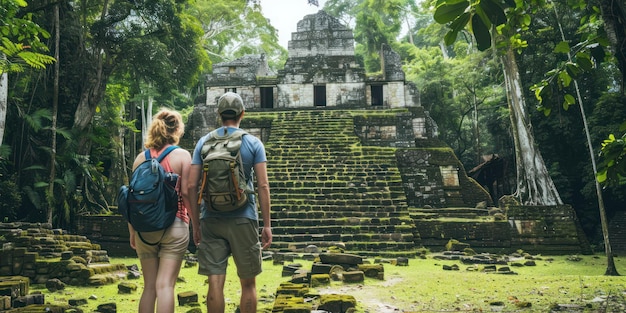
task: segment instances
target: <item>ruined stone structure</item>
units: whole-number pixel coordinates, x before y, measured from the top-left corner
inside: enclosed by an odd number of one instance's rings
[[[98,244],[93,243],[83,235],[72,235],[59,229],[53,229],[50,224],[34,223],[0,223],[0,276],[23,276],[35,283],[44,284],[51,278],[56,278],[69,285],[86,285],[97,286],[112,282],[126,274],[126,267],[122,264],[110,264],[107,252]]]
[[[329,246],[336,245],[361,255],[412,254],[421,246],[441,251],[448,240],[453,239],[470,242],[473,248],[495,251],[516,251],[515,243],[541,251],[540,245],[549,251],[579,253],[583,249],[575,218],[562,218],[568,214],[561,210],[552,217],[549,210],[541,210],[541,214],[524,215],[517,210],[514,221],[489,215],[489,208],[495,205],[485,189],[468,176],[451,149],[437,139],[437,126],[421,105],[418,89],[412,82],[406,82],[399,55],[386,46],[381,47],[381,73],[367,74],[354,52],[354,39],[352,31],[324,11],[303,17],[288,45],[289,56],[283,68],[274,74],[269,68],[264,55],[251,55],[229,62],[214,64],[213,73],[207,77],[206,102],[196,104],[187,124],[188,128],[182,146],[191,147],[203,135],[218,126],[217,99],[226,91],[238,92],[244,101],[247,111],[241,127],[265,142],[268,155],[268,173],[272,192],[273,248],[291,250],[302,249],[308,245]],[[540,240],[527,240],[527,229],[542,232],[541,227],[549,219],[551,232],[535,234]]]

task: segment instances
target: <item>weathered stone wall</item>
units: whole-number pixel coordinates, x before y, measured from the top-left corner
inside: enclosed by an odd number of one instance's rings
[[[95,243],[97,243],[112,256],[132,256],[137,254],[130,246],[128,223],[121,215],[90,215],[88,216],[78,216],[76,228],[76,233],[89,237]]]
[[[583,253],[588,254],[592,253],[591,249],[581,228],[580,224],[572,207],[568,205],[550,206],[522,206],[510,205],[507,210],[507,214],[512,233],[511,238],[511,245],[516,248],[535,253],[557,254],[574,253]]]
[[[288,43],[288,51],[290,56],[297,57],[304,57],[322,54],[330,56],[354,56],[354,39],[352,30],[340,23],[339,20],[329,15],[321,9],[318,13],[305,16],[302,20],[297,23],[297,32],[292,34],[291,40]]]
[[[100,245],[93,243],[84,236],[68,234],[60,229],[53,229],[49,224],[29,223],[0,223],[0,243],[2,247],[0,251],[0,276],[25,276],[35,283],[42,284],[53,278],[60,279],[63,283],[74,285],[99,285],[110,281],[105,278],[94,276],[106,272],[125,271],[124,264],[110,264],[107,251],[101,249]]]
[[[406,96],[405,95],[405,86],[404,82],[390,82],[385,85],[389,88],[384,89],[383,93],[384,99],[384,105],[392,108],[399,107],[404,107],[409,105],[405,100]]]
[[[611,247],[613,252],[621,254],[626,254],[626,212],[621,211],[616,213],[610,220],[609,226],[610,240]]]
[[[254,85],[258,76],[270,76],[275,74],[268,67],[265,55],[261,54],[262,55],[247,55],[230,62],[226,62],[214,64],[212,74],[207,76],[207,84],[211,86],[237,86]]]
[[[486,190],[472,179],[468,177],[462,165],[450,148],[430,148],[424,149],[417,148],[413,149],[399,149],[396,153],[399,168],[402,174],[405,191],[410,206],[421,207],[428,205],[436,208],[468,206],[472,207],[481,202],[491,203],[490,197]]]
[[[440,251],[444,250],[447,243],[450,239],[455,239],[470,245],[474,249],[481,252],[508,253],[515,251],[515,247],[511,245],[511,229],[509,224],[505,221],[462,221],[436,220],[416,219],[415,222],[420,234],[421,244],[433,251]]]
[[[381,58],[382,68],[385,80],[392,81],[397,81],[404,82],[405,78],[405,74],[402,69],[402,61],[400,55],[391,49],[387,44],[383,44],[382,49]]]
[[[243,86],[233,85],[237,86],[236,90],[243,100],[244,106],[248,109],[254,106],[256,98],[257,100],[259,96],[258,88],[251,86]],[[206,106],[213,109],[215,112],[217,109],[217,103],[220,97],[226,92],[226,88],[208,88],[207,91],[207,101]]]

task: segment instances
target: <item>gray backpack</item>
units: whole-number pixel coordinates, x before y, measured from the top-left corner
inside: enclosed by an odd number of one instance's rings
[[[222,136],[218,134],[217,130],[212,131],[201,149],[201,154],[203,161],[203,171],[199,202],[199,204],[204,196],[206,208],[210,211],[217,212],[227,212],[239,209],[247,205],[248,201],[248,194],[253,192],[248,186],[243,167],[240,151],[243,136],[248,133],[240,129],[230,133],[226,133]]]

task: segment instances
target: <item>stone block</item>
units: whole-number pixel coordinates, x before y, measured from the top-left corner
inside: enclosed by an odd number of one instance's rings
[[[117,313],[117,310],[116,303],[105,303],[97,306],[97,311],[101,313]]]
[[[319,257],[322,263],[331,264],[344,264],[355,265],[363,263],[363,258],[357,255],[344,253],[323,253],[319,255]]]
[[[38,253],[34,252],[26,252],[24,255],[24,263],[27,264],[33,264],[35,263],[38,256]]]
[[[192,291],[188,291],[186,292],[182,292],[177,295],[179,306],[182,306],[193,303],[198,303],[198,295],[196,292]]]
[[[357,303],[356,299],[352,295],[330,294],[325,294],[320,296],[320,304],[318,307],[319,310],[324,310],[329,312],[338,313],[343,313],[347,312],[351,308],[355,308]]]
[[[29,291],[30,285],[30,281],[28,277],[18,276],[11,276],[9,277],[0,277],[0,296],[8,296],[12,298],[16,298],[18,297],[27,295]]]
[[[13,251],[11,250],[5,251],[7,250],[3,250],[1,254],[0,252],[0,267],[12,265],[13,255]]]
[[[26,307],[27,306],[35,304],[44,304],[45,302],[45,295],[41,294],[32,294],[30,295],[22,296],[17,298],[13,300],[12,304],[14,308]]]
[[[316,288],[314,287],[326,286],[330,285],[330,275],[328,274],[312,274],[311,277],[310,283],[311,287]]]
[[[11,265],[6,265],[4,266],[0,266],[0,276],[9,276],[13,275],[13,270]]]
[[[60,279],[55,278],[47,280],[46,283],[46,288],[50,291],[52,292],[65,289],[66,284],[61,281]]]
[[[291,295],[287,295],[281,294],[276,297],[272,311],[273,312],[284,312],[284,309],[287,308],[300,304],[304,303],[304,298],[302,297],[295,296]]]
[[[342,274],[343,280],[346,283],[354,283],[363,282],[365,277],[364,273],[361,271],[348,271],[350,272],[345,272]]]
[[[329,274],[331,269],[333,266],[333,264],[318,263],[314,263],[312,266],[311,270],[311,274]]]
[[[358,267],[359,270],[363,272],[366,277],[381,279],[384,279],[384,268],[383,264],[360,264]]]
[[[307,284],[296,284],[287,282],[285,283],[281,283],[281,285],[277,288],[276,295],[280,295],[303,296],[309,292],[309,288]]]
[[[0,311],[5,310],[7,310],[11,308],[11,298],[10,296],[6,296],[2,295],[4,296],[0,296]]]
[[[123,282],[119,284],[118,285],[118,293],[121,294],[130,294],[136,291],[138,287],[137,286],[136,284],[128,282]]]
[[[88,300],[84,298],[77,299],[73,298],[75,299],[70,299],[68,300],[68,304],[72,306],[77,306],[86,305],[88,302]]]
[[[285,313],[310,313],[312,310],[312,304],[310,303],[292,303],[294,304],[289,304],[288,306],[283,308],[282,312]]]

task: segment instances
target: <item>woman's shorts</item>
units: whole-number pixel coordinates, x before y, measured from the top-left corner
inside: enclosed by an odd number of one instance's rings
[[[188,249],[189,241],[189,225],[178,218],[176,218],[173,224],[163,231],[147,232],[141,232],[141,236],[148,243],[159,243],[155,245],[148,245],[140,238],[138,233],[135,230],[135,234],[136,251],[139,259],[157,258],[163,258],[181,260]]]

